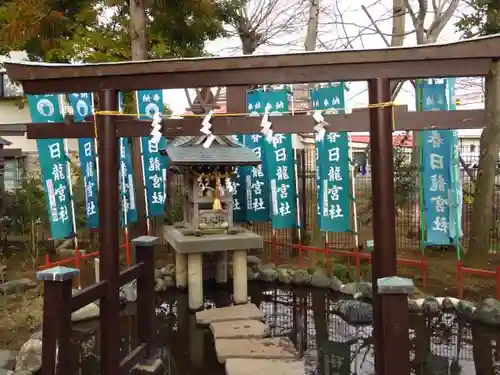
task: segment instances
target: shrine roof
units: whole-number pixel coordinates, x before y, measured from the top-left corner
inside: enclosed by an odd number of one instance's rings
[[[222,136],[217,136],[211,146],[205,149],[202,144],[207,136],[184,136],[182,137],[177,137],[167,145],[166,151],[171,164],[179,166],[195,165],[223,165],[240,166],[258,165],[261,163],[260,159],[254,151],[238,142],[232,137]]]

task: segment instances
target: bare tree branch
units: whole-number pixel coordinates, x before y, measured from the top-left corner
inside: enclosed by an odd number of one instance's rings
[[[367,9],[364,5],[362,5],[362,9],[365,13],[369,19],[371,23],[386,45],[388,47],[392,46],[391,45],[391,44],[384,34],[378,26],[376,22],[371,15]]]

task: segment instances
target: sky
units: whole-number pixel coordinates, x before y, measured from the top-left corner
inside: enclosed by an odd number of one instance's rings
[[[348,0],[321,0],[322,4],[326,4],[320,13],[320,25],[318,45],[318,50],[338,50],[345,49],[347,44],[353,49],[374,48],[385,48],[386,44],[381,36],[377,34],[362,6],[366,8],[372,19],[376,20],[377,26],[389,41],[392,24],[390,15],[392,0],[358,0],[354,1]],[[277,33],[268,44],[257,49],[256,54],[272,54],[303,50],[303,45],[306,31],[305,22],[292,32]],[[464,109],[483,108],[481,81],[477,79],[461,79],[457,81],[456,94],[462,104],[458,109]],[[208,42],[206,48],[209,53],[219,56],[234,56],[241,55],[240,42],[238,37],[233,37]],[[348,108],[366,106],[368,102],[367,86],[365,82],[351,82],[349,91],[345,94]],[[460,16],[470,11],[465,5],[459,7],[451,21],[442,31],[438,43],[454,42],[459,40],[461,36],[457,31],[454,24]],[[184,90],[166,90],[165,101],[175,113],[182,113],[188,105]],[[285,10],[287,6],[294,11],[298,10],[294,8],[295,0],[281,0],[283,8],[276,9],[277,14],[270,17],[271,24],[262,28],[273,32],[279,24],[289,20],[290,13]],[[415,110],[415,101],[413,87],[408,81],[396,99],[397,104],[408,105],[410,110]],[[411,20],[408,15],[406,25],[406,31],[405,46],[416,45],[416,41]],[[252,0],[248,11],[250,15],[262,2],[269,0]],[[430,10],[426,22],[426,26],[430,25],[434,17]],[[307,16],[307,6],[301,9],[305,20]],[[440,0],[439,2],[446,3],[451,0]],[[270,21],[265,19],[264,24]],[[416,5],[412,6],[417,9]]]

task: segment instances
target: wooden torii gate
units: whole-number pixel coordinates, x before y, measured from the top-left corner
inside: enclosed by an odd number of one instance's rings
[[[406,295],[377,294],[377,279],[397,274],[392,148],[393,113],[396,119],[396,130],[411,130],[455,128],[482,128],[487,120],[483,110],[471,110],[444,112],[438,111],[418,113],[407,112],[405,108],[382,107],[376,104],[391,102],[390,84],[391,80],[443,77],[486,76],[492,61],[500,58],[500,35],[485,38],[444,45],[431,45],[409,48],[376,49],[359,51],[313,52],[282,55],[182,59],[76,65],[5,62],[5,66],[10,79],[21,83],[26,94],[81,92],[97,92],[102,111],[118,111],[118,90],[165,89],[199,87],[227,86],[228,111],[245,113],[245,90],[248,85],[345,81],[368,81],[370,109],[346,115],[326,115],[325,119],[330,125],[326,131],[370,131],[370,144],[372,155],[372,171],[374,251],[372,258],[374,301],[375,366],[377,375],[409,374],[409,349]],[[97,137],[99,152],[100,183],[99,200],[102,290],[101,299],[101,373],[111,375],[120,374],[119,337],[116,333],[116,323],[119,310],[119,294],[120,276],[118,266],[119,239],[118,150],[118,137],[134,137],[150,135],[149,123],[107,113],[96,116],[97,135],[92,120],[76,125],[69,123],[28,125],[28,138],[66,138]],[[230,116],[212,118],[212,134],[260,133],[260,119],[255,117]],[[309,116],[273,117],[273,131],[280,133],[312,133],[315,121]],[[164,120],[163,133],[167,137],[200,134],[201,120],[192,118]],[[59,360],[63,360],[60,347]]]

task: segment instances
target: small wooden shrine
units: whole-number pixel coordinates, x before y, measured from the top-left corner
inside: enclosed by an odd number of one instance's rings
[[[232,256],[234,300],[236,304],[248,302],[247,281],[247,251],[251,249],[263,249],[262,237],[242,227],[236,226],[233,219],[233,195],[235,187],[234,179],[237,166],[257,166],[262,162],[255,152],[236,141],[233,137],[216,136],[208,148],[203,146],[208,136],[177,137],[169,143],[165,151],[169,159],[169,165],[177,169],[184,177],[184,192],[183,196],[184,210],[183,221],[172,226],[166,226],[164,232],[166,241],[171,245],[175,252],[176,264],[176,284],[179,288],[188,287],[189,299],[189,306],[193,311],[203,307],[203,254],[212,254],[216,255],[216,282],[221,283],[227,282],[228,253]]]
[[[185,235],[224,234],[234,234],[241,232],[240,228],[234,226],[233,217],[233,195],[235,188],[234,176],[238,166],[255,166],[261,163],[259,157],[250,149],[236,141],[233,137],[221,136],[216,136],[214,142],[207,148],[203,147],[205,136],[198,137],[177,137],[166,147],[166,152],[169,158],[169,164],[175,166],[184,178],[184,213],[183,222],[175,225]]]

